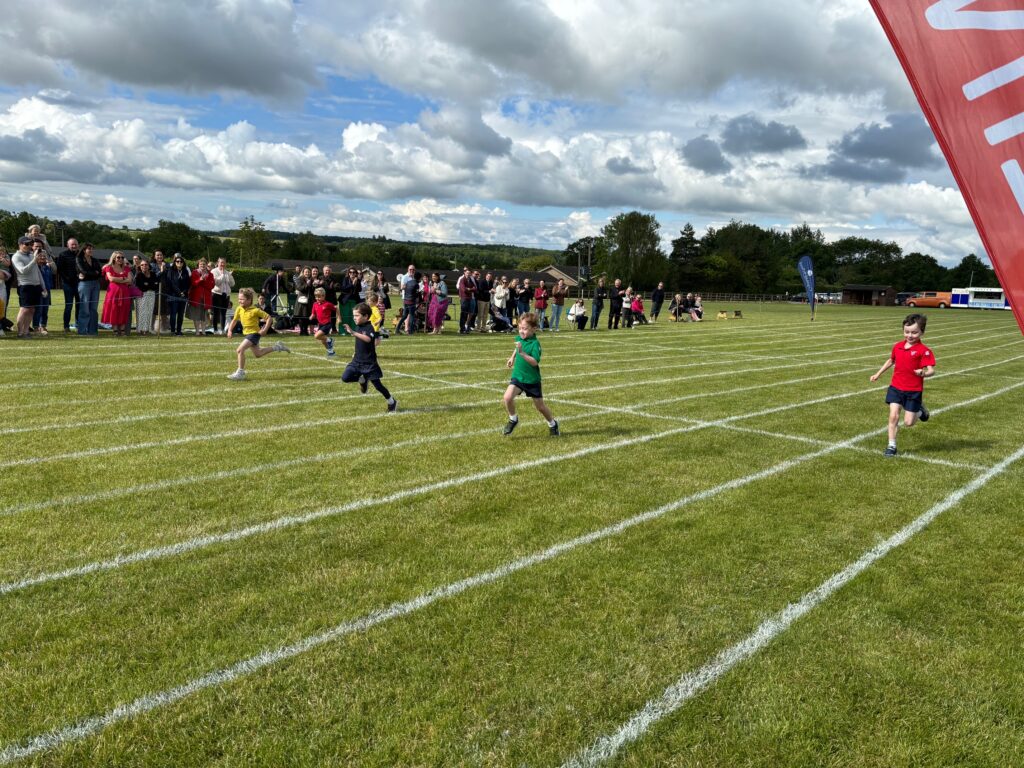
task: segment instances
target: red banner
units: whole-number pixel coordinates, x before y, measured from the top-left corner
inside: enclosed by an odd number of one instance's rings
[[[870,0],[900,60],[931,127],[955,177],[1019,325],[1024,333],[1024,120],[1024,6],[1020,0]]]

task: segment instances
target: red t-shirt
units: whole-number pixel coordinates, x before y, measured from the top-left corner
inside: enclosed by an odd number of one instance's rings
[[[930,366],[935,366],[936,362],[933,352],[920,341],[907,349],[905,340],[895,343],[890,357],[895,364],[891,385],[903,391],[923,391],[923,379],[913,371]]]
[[[336,310],[335,304],[325,301],[315,301],[311,308],[311,316],[316,320],[318,324],[325,324],[330,323]]]

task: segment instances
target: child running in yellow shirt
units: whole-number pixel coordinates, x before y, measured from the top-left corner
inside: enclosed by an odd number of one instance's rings
[[[273,318],[266,312],[254,306],[255,292],[250,288],[241,288],[238,298],[239,304],[228,327],[227,338],[232,338],[235,324],[241,322],[244,338],[236,350],[238,369],[232,374],[228,375],[228,379],[236,381],[244,380],[246,376],[245,365],[246,350],[251,349],[254,356],[258,358],[274,352],[290,352],[289,348],[280,340],[268,349],[261,349],[259,345],[261,339],[270,329]]]

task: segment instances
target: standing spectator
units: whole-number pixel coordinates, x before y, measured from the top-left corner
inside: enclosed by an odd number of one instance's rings
[[[90,243],[86,243],[81,249],[76,261],[78,273],[78,294],[79,298],[78,313],[76,321],[78,335],[98,335],[98,306],[100,290],[100,280],[102,267],[98,261],[93,258],[94,246]]]
[[[434,272],[431,276],[427,322],[428,322],[428,333],[440,335],[443,329],[443,323],[449,302],[447,285],[441,280],[439,273]]]
[[[402,333],[404,328],[404,333],[411,335],[415,332],[415,324],[417,305],[419,298],[418,294],[420,287],[421,273],[415,272],[410,278],[404,281],[402,293],[403,307],[399,325],[398,333]]]
[[[76,238],[70,238],[67,242],[67,247],[56,257],[56,269],[64,294],[63,327],[65,333],[77,328],[71,324],[73,310],[77,318],[77,310],[80,305],[78,298],[78,278],[77,261],[79,250],[79,244]]]
[[[492,305],[495,318],[502,318],[504,322],[509,323],[508,311],[508,307],[510,292],[508,285],[508,279],[503,276],[496,280],[492,294]]]
[[[466,265],[462,275],[457,282],[457,289],[460,301],[459,334],[469,334],[472,329],[473,309],[476,287],[470,268]]]
[[[358,302],[358,296],[361,289],[361,281],[356,267],[350,267],[341,278],[339,292],[340,312],[339,327],[354,324],[353,311]]]
[[[425,331],[428,330],[427,325],[427,318],[429,303],[430,279],[426,274],[422,274],[422,278],[419,282],[417,313],[417,325]]]
[[[0,244],[0,316],[6,317],[7,300],[8,296],[7,289],[7,281],[10,280],[13,270],[10,259],[7,254],[6,249]],[[0,337],[5,335],[3,324],[0,324]]]
[[[554,333],[560,330],[560,321],[568,291],[563,279],[559,279],[551,292],[552,310],[552,329]]]
[[[660,313],[665,297],[664,282],[659,282],[656,289],[651,293],[651,322],[656,322]]]
[[[296,315],[296,309],[297,295],[295,291],[296,284],[302,272],[302,268],[301,265],[295,265],[293,272],[290,278],[288,300],[288,308],[289,314]]]
[[[311,269],[306,266],[295,281],[296,297],[296,317],[299,324],[301,336],[307,336],[310,321],[312,305],[315,297]]]
[[[596,286],[592,303],[592,311],[590,321],[590,330],[596,330],[599,318],[604,306],[605,301],[608,299],[608,290],[605,283],[605,277],[599,278]]]
[[[515,296],[517,307],[517,316],[520,317],[530,312],[530,304],[533,297],[533,289],[531,288],[529,278],[524,278],[521,284],[517,287]]]
[[[546,287],[545,282],[542,278],[534,292],[534,308],[538,318],[538,326],[541,331],[545,330],[545,325],[550,330],[551,325],[547,323],[546,313],[548,302],[550,297],[550,293]]]
[[[47,335],[48,314],[51,303],[51,296],[54,285],[54,270],[51,266],[52,260],[48,259],[46,251],[42,248],[42,241],[36,240],[34,251],[42,282],[43,290],[40,301],[34,312],[32,327],[34,331],[42,335]]]
[[[137,328],[139,335],[149,335],[153,327],[154,312],[156,305],[157,293],[160,286],[160,278],[152,269],[149,263],[144,259],[140,261],[134,284],[141,295],[135,299],[136,306]]]
[[[31,246],[36,242],[33,237],[23,236],[18,241],[18,250],[11,259],[11,265],[17,277],[20,309],[16,319],[18,338],[29,338],[31,326],[36,307],[41,303],[43,295],[46,291],[39,268],[37,253],[42,253],[44,260],[52,265],[52,261],[41,247],[33,251]]]
[[[608,321],[608,329],[618,329],[622,314],[623,306],[623,302],[626,294],[626,290],[622,285],[621,279],[616,278],[609,294],[609,303],[610,307]]]
[[[101,269],[108,282],[108,287],[105,297],[102,314],[102,322],[110,325],[115,336],[127,336],[130,329],[130,317],[129,310],[131,302],[130,289],[132,282],[131,272],[122,251],[113,251],[107,265]]]
[[[219,258],[216,266],[211,272],[214,283],[212,290],[212,322],[215,335],[221,335],[226,332],[226,326],[227,312],[231,304],[232,290],[235,284],[233,273],[227,269],[227,264],[225,258]]]
[[[189,269],[185,264],[184,259],[180,253],[175,253],[170,267],[164,272],[162,282],[162,289],[168,303],[169,319],[169,331],[176,336],[182,336],[182,326],[191,285],[191,274]]]
[[[508,284],[509,295],[508,296],[507,313],[513,324],[518,316],[518,300],[519,284],[517,278],[512,278]]]
[[[212,293],[214,285],[214,279],[208,267],[208,263],[205,258],[200,258],[196,269],[191,272],[188,296],[188,313],[194,324],[194,331],[196,336],[202,335],[207,330],[208,314],[212,306]]]
[[[154,252],[153,259],[150,265],[151,271],[157,282],[153,318],[153,333],[159,334],[168,328],[169,307],[164,294],[163,277],[168,267],[162,251],[158,250]]]
[[[482,333],[487,331],[487,326],[489,321],[491,296],[494,288],[494,283],[492,273],[487,273],[484,277],[480,277],[479,271],[474,275],[477,280],[476,298],[476,305],[475,309],[477,330]]]

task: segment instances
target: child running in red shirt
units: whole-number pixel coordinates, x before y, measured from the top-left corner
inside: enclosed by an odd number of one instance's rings
[[[336,311],[336,306],[326,300],[326,292],[324,288],[315,288],[314,295],[315,300],[310,310],[311,316],[317,325],[314,336],[325,348],[327,357],[333,357],[335,354],[333,338],[330,336]]]
[[[896,366],[886,396],[886,402],[889,406],[888,433],[888,445],[883,454],[891,457],[897,455],[896,440],[899,424],[900,408],[904,410],[904,426],[909,428],[915,424],[919,417],[922,422],[928,421],[930,414],[923,404],[923,380],[933,375],[936,362],[933,351],[921,342],[926,326],[927,318],[923,315],[914,313],[907,316],[903,322],[904,341],[898,342],[893,346],[890,356],[870,380],[874,383],[888,368]]]

